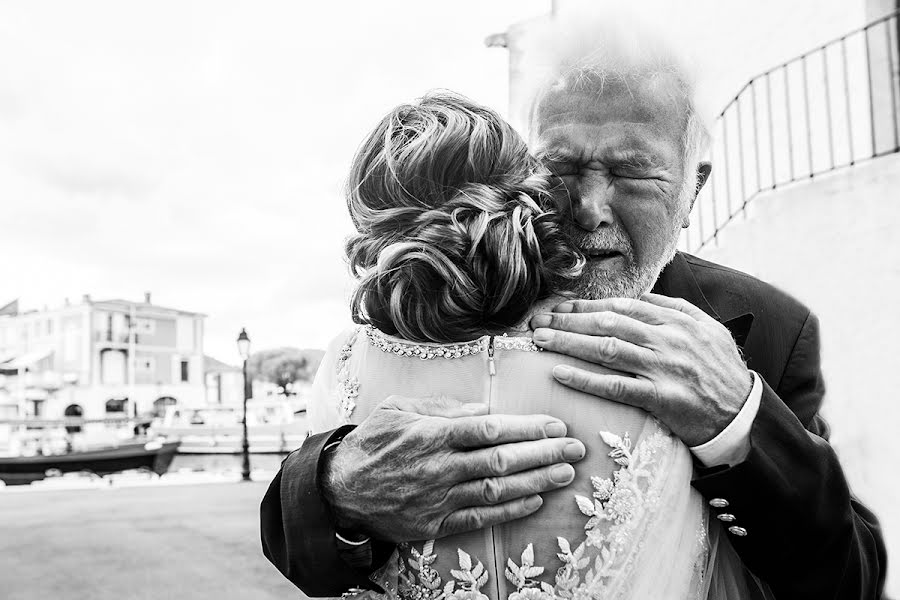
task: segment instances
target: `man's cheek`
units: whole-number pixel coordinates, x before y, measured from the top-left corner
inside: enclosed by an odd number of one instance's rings
[[[630,236],[634,246],[635,254],[639,261],[643,261],[654,258],[663,252],[668,245],[671,235],[667,226],[668,220],[661,215],[654,211],[636,211],[629,214],[623,219],[626,230]]]

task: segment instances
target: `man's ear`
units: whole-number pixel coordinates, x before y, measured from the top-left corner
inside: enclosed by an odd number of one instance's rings
[[[708,161],[703,161],[698,164],[697,173],[696,187],[690,201],[691,204],[682,224],[682,228],[688,228],[690,224],[689,217],[691,211],[692,211],[694,203],[700,191],[708,180],[711,173],[712,167],[711,163]]]

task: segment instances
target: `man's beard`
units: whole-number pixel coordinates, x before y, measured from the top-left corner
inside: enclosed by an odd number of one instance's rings
[[[589,258],[580,277],[567,286],[569,292],[580,298],[589,299],[601,299],[617,297],[638,298],[651,290],[663,269],[675,257],[680,227],[676,225],[664,252],[657,256],[639,262],[635,254],[634,245],[629,235],[617,224],[605,229],[588,232],[579,227],[570,219],[566,219],[565,227],[574,245],[587,255],[591,249],[598,250],[615,250],[621,253],[622,267],[609,271]]]

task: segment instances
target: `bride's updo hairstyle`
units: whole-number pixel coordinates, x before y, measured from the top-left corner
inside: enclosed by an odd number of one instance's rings
[[[354,322],[371,324],[387,333],[418,342],[453,342],[470,340],[484,334],[501,333],[521,323],[534,303],[546,297],[580,274],[585,260],[562,231],[549,194],[549,175],[529,153],[523,140],[498,114],[456,93],[440,91],[393,109],[366,138],[354,158],[348,182],[347,204],[358,233],[347,241],[346,252],[351,272],[360,279],[351,304]]]

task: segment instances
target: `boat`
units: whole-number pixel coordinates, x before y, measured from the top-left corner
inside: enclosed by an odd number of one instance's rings
[[[168,442],[151,441],[147,442],[122,444],[117,446],[91,450],[75,451],[63,454],[9,457],[0,457],[0,480],[9,485],[22,485],[44,479],[49,472],[69,473],[74,472],[89,472],[100,476],[133,469],[147,469],[161,476],[167,471],[180,445],[180,441]]]
[[[162,418],[152,424],[153,433],[168,439],[179,439],[182,443],[178,454],[241,454],[243,440],[242,415],[240,407],[224,406],[211,406],[199,408],[188,408],[169,406]],[[301,446],[309,433],[305,407],[296,413],[287,400],[253,400],[248,405],[248,436],[249,452],[253,454],[285,454]]]

